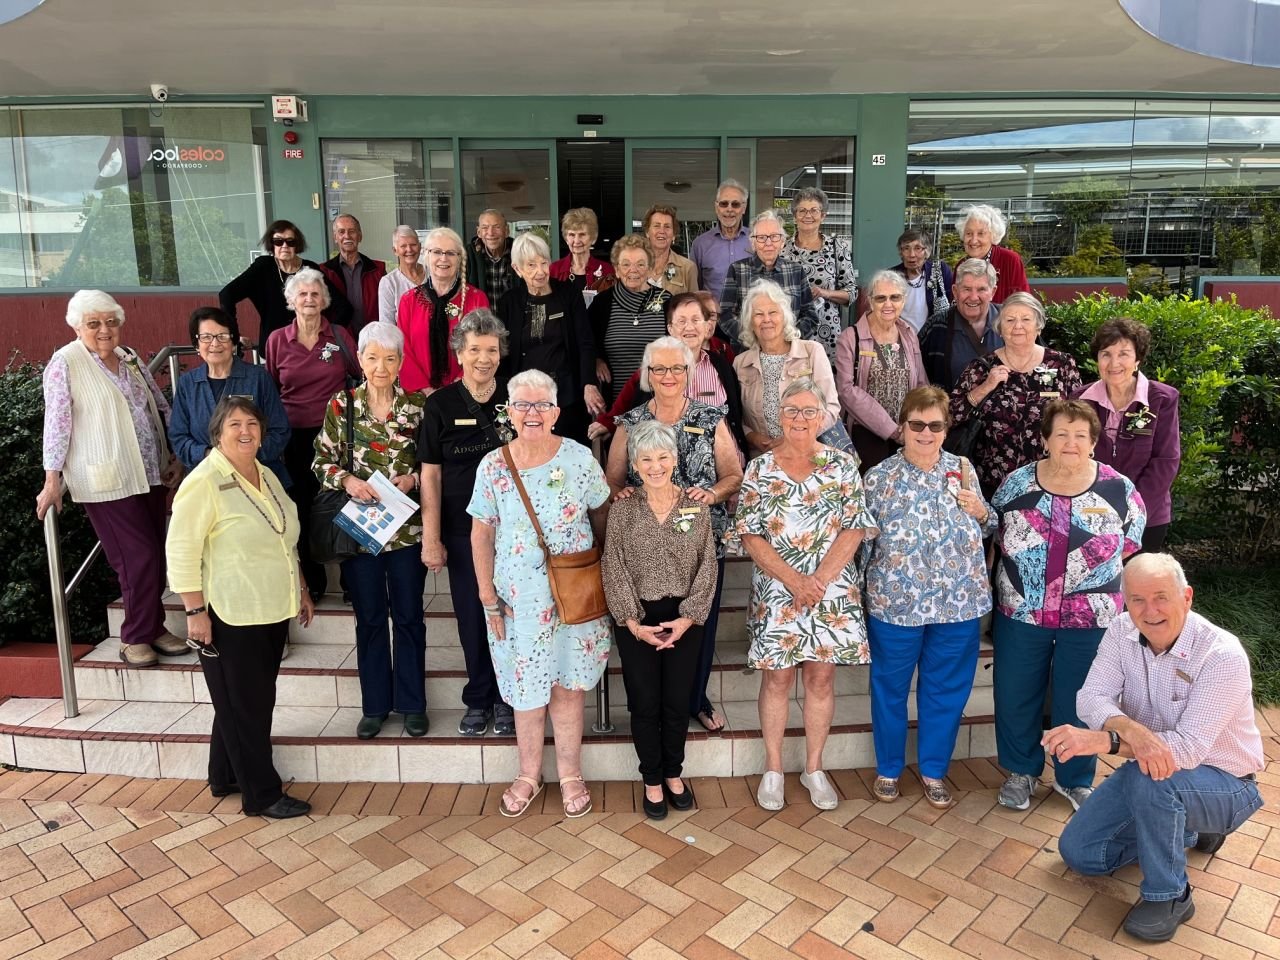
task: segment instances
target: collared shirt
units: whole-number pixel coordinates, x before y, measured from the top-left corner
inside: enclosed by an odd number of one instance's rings
[[[710,359],[708,351],[704,349],[699,352],[699,357],[689,376],[685,395],[693,400],[713,406],[721,406],[727,403],[727,394],[723,383]]]
[[[358,376],[360,372],[355,362],[355,346],[346,328],[332,326],[327,319],[321,318],[318,341],[309,350],[298,339],[298,327],[296,322],[272,333],[267,342],[265,355],[267,369],[280,388],[280,396],[291,427],[316,427],[323,423],[327,401],[343,386],[345,375]],[[339,346],[339,337],[346,348],[346,355]],[[349,354],[350,362],[344,359]]]
[[[1180,770],[1207,764],[1239,777],[1261,771],[1266,763],[1260,734],[1256,725],[1248,656],[1237,637],[1191,611],[1173,647],[1158,655],[1140,640],[1140,632],[1127,612],[1116,619],[1106,631],[1085,682],[1076,697],[1077,714],[1088,727],[1099,730],[1112,717],[1127,716],[1151,730],[1167,744]]]
[[[700,289],[710,292],[719,301],[722,295],[729,266],[733,263],[751,256],[750,242],[747,229],[744,224],[733,238],[724,237],[719,223],[696,238],[690,248],[690,257],[697,267]]]
[[[740,342],[740,313],[743,305],[742,300],[751,284],[757,280],[766,279],[776,282],[789,297],[803,339],[816,339],[813,335],[819,323],[809,282],[803,265],[782,255],[778,256],[771,267],[766,267],[756,254],[737,262],[729,266],[720,300],[720,327],[732,336],[735,342]],[[823,343],[830,361],[830,349]]]
[[[482,247],[479,258],[484,274],[484,278],[481,285],[491,303],[497,303],[505,293],[509,291],[513,284],[513,270],[509,252],[506,250],[496,258],[489,254],[488,249]]]
[[[346,285],[346,297],[352,306],[354,317],[364,317],[362,279],[364,269],[363,261],[358,255],[354,265],[348,265],[340,256],[339,263]]]
[[[1079,393],[1079,399],[1094,401],[1101,407],[1105,414],[1105,420],[1103,424],[1103,432],[1110,443],[1115,444],[1124,413],[1116,410],[1111,401],[1104,381],[1098,380]],[[1138,370],[1135,394],[1132,402],[1136,402],[1145,407],[1150,404],[1149,380],[1142,372]]]
[[[999,309],[993,304],[988,307],[986,324],[980,337],[975,334],[972,326],[953,305],[935,312],[918,333],[925,370],[930,382],[948,391],[952,390],[967,366],[973,361],[989,354],[1005,344],[995,329],[995,319],[998,315]],[[951,347],[948,366],[948,343]]]
[[[205,601],[226,624],[239,625],[278,623],[298,614],[301,587],[296,549],[299,532],[298,510],[274,474],[258,465],[259,489],[241,477],[225,456],[216,447],[185,479],[174,498],[166,545],[168,581],[174,593],[203,592]]]

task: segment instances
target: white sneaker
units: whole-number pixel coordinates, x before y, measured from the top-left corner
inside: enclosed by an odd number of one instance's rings
[[[784,777],[782,773],[774,771],[766,771],[763,775],[757,793],[757,802],[762,809],[773,811],[782,810],[784,805]]]
[[[1093,788],[1089,787],[1083,787],[1065,788],[1055,780],[1052,785],[1054,791],[1058,793],[1067,799],[1073,808],[1073,811],[1078,811],[1083,804],[1093,792]]]
[[[808,789],[811,801],[816,808],[823,810],[831,810],[837,808],[839,797],[822,770],[817,770],[812,773],[801,774],[800,784]]]

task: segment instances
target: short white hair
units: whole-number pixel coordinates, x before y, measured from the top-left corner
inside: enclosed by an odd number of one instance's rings
[[[555,381],[548,374],[536,369],[528,369],[513,376],[508,383],[507,393],[509,398],[513,398],[518,390],[523,389],[538,393],[543,393],[554,404],[558,404],[557,390]]]
[[[810,393],[818,400],[819,406],[825,410],[827,398],[824,392],[811,377],[803,376],[792,381],[783,391],[779,399],[780,405],[799,393]]]
[[[321,301],[320,306],[322,310],[328,308],[331,304],[331,296],[324,276],[318,269],[311,267],[304,267],[291,276],[284,286],[284,296],[286,303],[291,310],[295,307],[296,300],[300,287],[308,285],[318,285],[321,292]]]
[[[1046,325],[1046,313],[1044,305],[1040,299],[1032,294],[1021,291],[1017,291],[1009,295],[1001,305],[994,322],[994,331],[1003,338],[1002,321],[1005,314],[1010,308],[1021,306],[1031,310],[1035,317],[1037,325],[1037,333],[1043,331]]]
[[[976,220],[987,226],[991,234],[993,244],[999,244],[1003,239],[1007,231],[1007,221],[1003,214],[996,207],[986,204],[977,204],[964,208],[955,222],[955,230],[962,238],[968,223],[972,220]]]
[[[381,321],[367,323],[359,332],[358,351],[362,355],[368,345],[375,345],[385,349],[393,350],[399,358],[404,356],[404,336],[402,332],[396,325]]]
[[[540,257],[546,260],[550,261],[550,251],[545,239],[530,230],[519,234],[513,241],[511,252],[511,259],[513,266],[523,267],[535,258]]]
[[[640,376],[639,383],[640,389],[646,392],[653,392],[649,376],[649,367],[653,353],[660,350],[679,350],[683,356],[687,375],[691,375],[695,363],[692,352],[684,341],[673,336],[662,336],[646,344],[639,370]]]
[[[397,239],[401,237],[410,237],[419,241],[417,230],[411,226],[406,224],[401,224],[396,227],[392,235],[392,244],[394,245]]]
[[[954,283],[958,285],[963,277],[970,276],[977,278],[981,277],[986,279],[993,292],[998,284],[998,276],[995,268],[987,259],[969,258],[958,264],[954,271]]]
[[[727,178],[718,185],[716,193],[717,200],[725,189],[733,189],[739,191],[742,195],[744,204],[749,198],[748,189],[735,179],[731,178]]]
[[[108,294],[99,290],[80,290],[71,297],[68,303],[66,317],[67,324],[73,328],[79,328],[88,313],[112,313],[118,320],[122,326],[125,321],[125,313],[120,304]]]
[[[888,284],[905,297],[909,291],[909,286],[902,274],[895,270],[889,269],[883,269],[876,272],[871,278],[866,287],[868,297],[872,296],[877,285]]]
[[[628,462],[634,466],[641,453],[659,450],[669,453],[678,466],[679,454],[675,428],[658,420],[646,420],[628,428],[627,445]]]
[[[767,209],[755,215],[751,221],[751,227],[753,228],[762,222],[772,222],[778,225],[782,230],[785,238],[785,226],[783,221],[774,209]]]
[[[749,286],[743,298],[739,321],[739,338],[747,349],[755,348],[757,344],[756,335],[751,322],[751,316],[755,301],[761,297],[765,297],[779,306],[784,316],[783,337],[784,341],[789,342],[801,338],[790,296],[774,281],[762,278],[755,281]]]
[[[1125,564],[1123,576],[1126,581],[1131,573],[1156,577],[1165,576],[1172,578],[1179,592],[1185,592],[1188,584],[1184,568],[1176,558],[1167,553],[1143,553],[1135,556]]]

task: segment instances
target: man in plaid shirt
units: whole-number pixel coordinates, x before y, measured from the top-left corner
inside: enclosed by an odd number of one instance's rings
[[[1189,847],[1211,854],[1262,805],[1255,776],[1265,765],[1262,741],[1255,722],[1249,659],[1238,638],[1191,611],[1193,592],[1178,561],[1166,554],[1140,554],[1128,563],[1122,579],[1127,612],[1108,627],[1087,678],[1077,697],[1077,714],[1088,730],[1064,724],[1045,733],[1044,746],[1062,761],[1078,755],[1116,754],[1132,759],[1115,770],[1094,792],[1063,830],[1058,849],[1067,865],[1082,875],[1106,874],[1137,861],[1142,872],[1141,899],[1128,913],[1123,927],[1131,936],[1150,941],[1167,941],[1194,912],[1184,850]]]

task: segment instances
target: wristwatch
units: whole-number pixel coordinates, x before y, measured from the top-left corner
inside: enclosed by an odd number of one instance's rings
[[[203,605],[197,607],[185,610],[185,615],[188,617],[192,617],[206,612],[207,607]]]
[[[1118,754],[1121,746],[1121,739],[1119,734],[1114,729],[1109,731],[1110,739],[1110,747],[1107,754],[1113,755]]]

